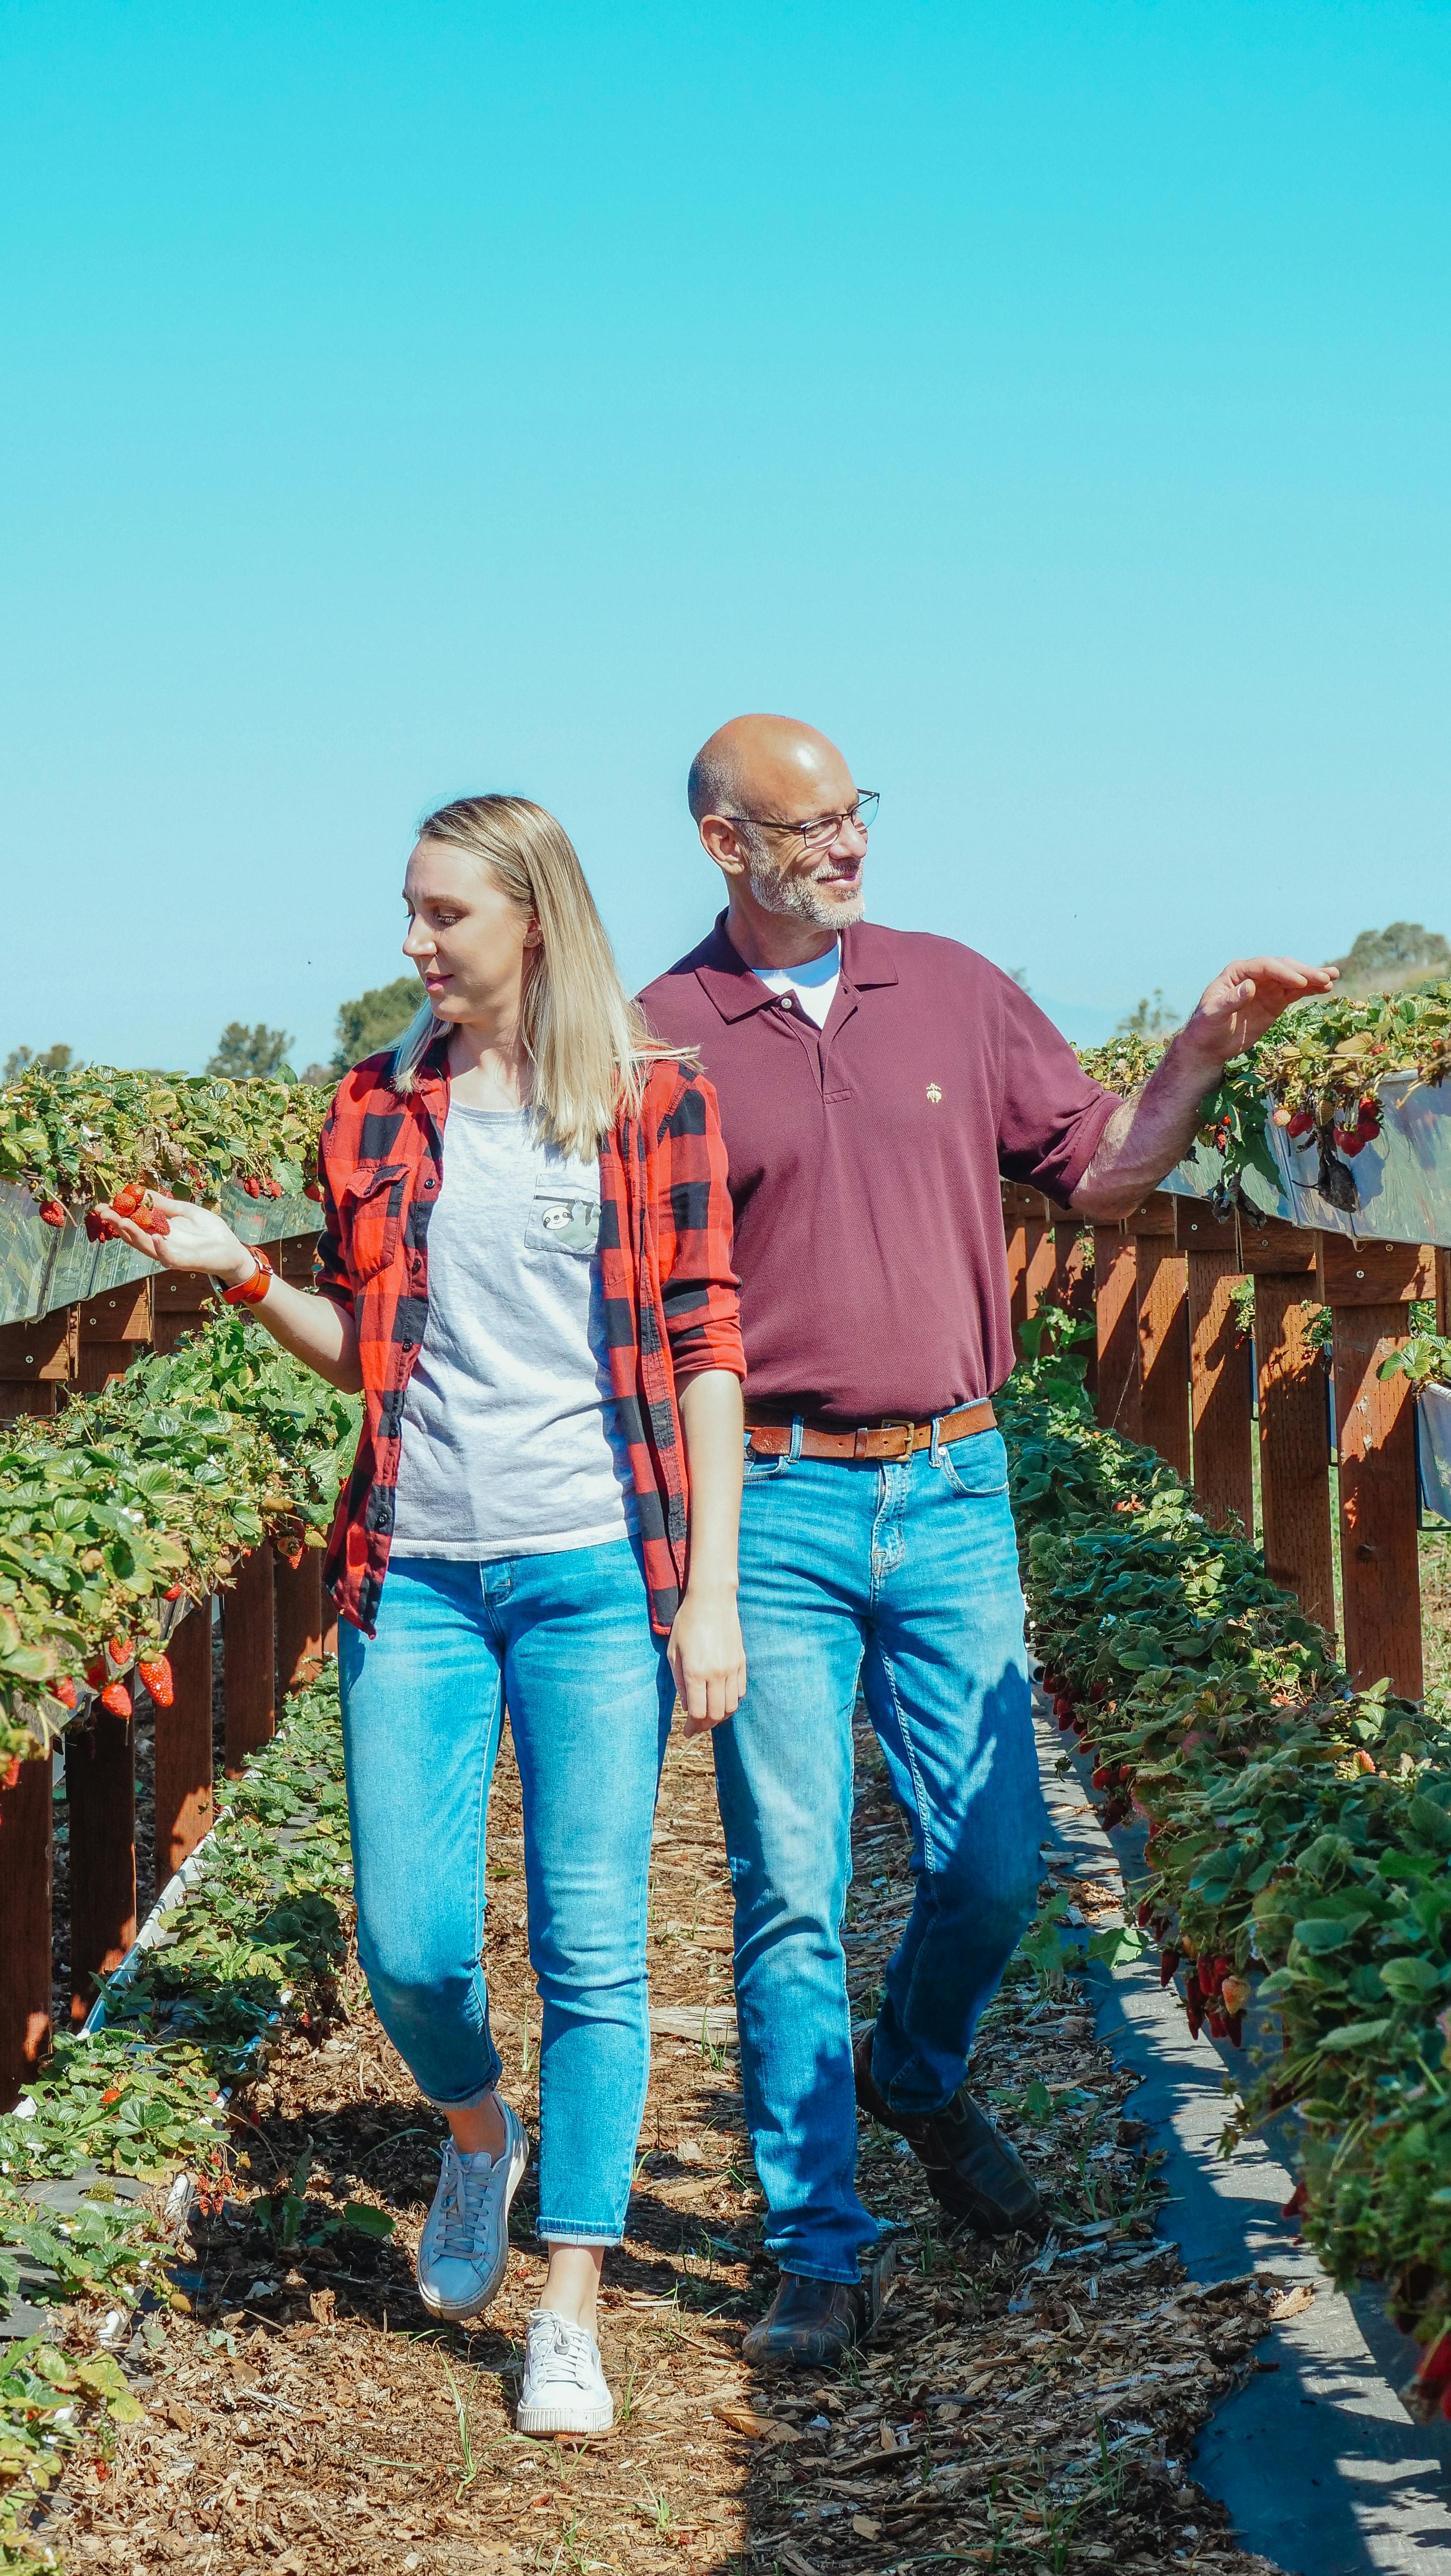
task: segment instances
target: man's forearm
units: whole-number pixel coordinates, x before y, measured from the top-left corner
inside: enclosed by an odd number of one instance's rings
[[[1205,1055],[1182,1035],[1173,1041],[1139,1093],[1117,1108],[1069,1203],[1074,1212],[1096,1219],[1113,1220],[1137,1205],[1187,1153],[1202,1122],[1203,1104],[1221,1079],[1223,1064]]]

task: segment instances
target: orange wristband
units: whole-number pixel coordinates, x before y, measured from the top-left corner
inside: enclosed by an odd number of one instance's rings
[[[251,1305],[259,1303],[266,1296],[275,1275],[272,1266],[264,1253],[254,1246],[249,1246],[255,1265],[252,1275],[242,1282],[222,1290],[223,1301],[233,1305]]]

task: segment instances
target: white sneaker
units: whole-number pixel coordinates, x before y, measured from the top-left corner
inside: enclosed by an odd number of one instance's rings
[[[603,2434],[613,2428],[614,2402],[603,2374],[598,2346],[588,2331],[548,2309],[536,2309],[528,2319],[523,2385],[516,2420],[519,2433],[538,2436]]]
[[[507,2269],[509,2210],[527,2163],[528,2142],[515,2113],[506,2103],[499,2103],[507,2131],[505,2148],[497,2158],[484,2151],[462,2155],[450,2138],[445,2145],[439,2184],[421,2236],[416,2265],[417,2286],[424,2306],[435,2316],[459,2322],[483,2310],[496,2295]]]

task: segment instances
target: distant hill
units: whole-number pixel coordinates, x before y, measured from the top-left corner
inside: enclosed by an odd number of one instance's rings
[[[1396,991],[1421,981],[1451,976],[1451,945],[1442,934],[1428,931],[1420,924],[1398,922],[1378,931],[1361,931],[1345,956],[1327,961],[1340,969],[1339,991],[1352,999]]]

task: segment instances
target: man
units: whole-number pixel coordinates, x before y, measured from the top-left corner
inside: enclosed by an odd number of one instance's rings
[[[1136,1204],[1185,1152],[1219,1071],[1300,994],[1328,989],[1332,972],[1277,958],[1237,962],[1218,975],[1137,1099],[1123,1104],[1086,1078],[1065,1040],[1009,978],[958,942],[865,924],[862,876],[876,797],[857,788],[840,752],[810,725],[750,715],[713,734],[690,770],[690,810],[728,888],[727,908],[703,943],[642,995],[650,1025],[666,1040],[696,1047],[718,1092],[729,1159],[748,1371],[740,1575],[748,1692],[713,1742],[736,1904],[736,1974],[746,2105],[782,2283],[746,2352],[818,2365],[839,2360],[873,2321],[878,2293],[858,2260],[878,2232],[855,2192],[856,2105],[910,2140],[947,2218],[992,2233],[1041,2229],[1044,2214],[1026,2170],[965,2089],[973,2030],[1034,1907],[1043,1829],[1005,1455],[989,1402],[1013,1361],[999,1174],[1036,1186],[1084,1217],[1113,1218]],[[852,1713],[860,1680],[895,1793],[911,1821],[916,1895],[876,2022],[853,2057],[840,1936],[850,1861]]]

